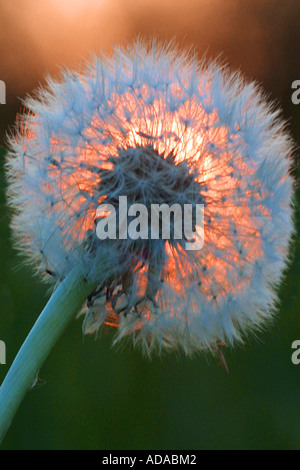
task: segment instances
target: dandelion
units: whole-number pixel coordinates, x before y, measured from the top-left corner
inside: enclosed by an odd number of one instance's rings
[[[12,226],[20,248],[44,279],[54,281],[57,288],[25,344],[30,351],[32,364],[17,377],[29,376],[23,382],[29,386],[59,333],[81,306],[85,316],[83,328],[85,334],[96,333],[104,324],[116,327],[115,343],[128,336],[148,354],[166,349],[182,348],[186,354],[201,350],[213,350],[219,342],[231,345],[243,339],[243,334],[260,328],[273,316],[276,290],[286,263],[292,227],[292,180],[289,174],[292,145],[277,111],[267,103],[256,85],[245,81],[239,73],[232,73],[215,63],[200,62],[171,46],[157,48],[136,43],[131,49],[115,49],[113,57],[96,59],[84,74],[66,72],[61,82],[49,81],[47,90],[42,89],[36,99],[28,98],[25,103],[29,112],[20,118],[18,134],[11,138],[7,171],[9,182],[9,201],[14,213]],[[204,245],[200,251],[186,251],[184,241],[175,238],[99,240],[96,234],[97,207],[104,203],[115,206],[120,196],[126,195],[129,203],[144,204],[147,208],[152,204],[204,205]],[[18,404],[25,392],[18,391]],[[116,214],[121,222],[123,213]]]

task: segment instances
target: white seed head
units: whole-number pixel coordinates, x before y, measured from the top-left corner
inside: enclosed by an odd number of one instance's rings
[[[255,84],[246,82],[238,73],[232,73],[215,63],[199,62],[172,46],[160,47],[136,43],[131,49],[115,49],[113,56],[97,58],[84,74],[66,72],[61,82],[49,80],[47,89],[41,89],[37,98],[28,98],[25,103],[29,112],[20,118],[18,132],[10,140],[10,152],[7,165],[10,204],[14,212],[12,226],[19,246],[45,277],[50,272],[59,283],[77,263],[82,263],[90,276],[97,280],[102,255],[111,257],[111,272],[87,300],[84,333],[96,333],[103,323],[117,326],[116,341],[128,335],[147,353],[180,347],[187,353],[212,347],[218,342],[229,344],[241,339],[244,332],[256,330],[272,317],[276,295],[275,291],[285,266],[292,229],[292,180],[289,174],[292,145],[277,111],[267,103]],[[158,204],[204,204],[204,247],[198,251],[187,251],[179,240],[99,240],[96,235],[96,210],[100,203],[116,204],[119,196],[127,196],[129,203]]]

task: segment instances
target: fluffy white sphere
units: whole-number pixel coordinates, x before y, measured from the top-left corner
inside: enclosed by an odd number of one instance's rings
[[[199,62],[173,47],[155,47],[136,43],[131,49],[115,49],[114,56],[97,58],[83,74],[66,72],[61,82],[49,80],[48,88],[40,90],[38,98],[25,100],[29,112],[20,119],[18,132],[11,140],[7,171],[9,182],[9,200],[14,213],[12,226],[20,247],[43,275],[50,272],[59,283],[78,262],[83,264],[89,276],[97,277],[101,256],[111,257],[111,272],[87,300],[87,312],[84,324],[85,334],[97,331],[103,323],[117,325],[116,341],[128,335],[147,352],[157,349],[182,347],[186,353],[212,347],[219,342],[230,344],[242,338],[242,333],[257,329],[271,318],[276,298],[275,289],[279,282],[287,259],[289,242],[292,231],[292,180],[289,174],[291,143],[277,112],[267,103],[255,84],[246,82],[238,73],[232,73],[215,63]],[[182,243],[174,240],[116,240],[100,241],[95,232],[96,209],[101,202],[115,203],[119,195],[128,196],[129,202],[180,204],[200,202],[204,204],[204,247],[198,251],[186,251]]]

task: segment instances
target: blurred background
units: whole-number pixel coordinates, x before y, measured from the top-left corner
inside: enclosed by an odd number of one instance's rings
[[[224,351],[230,372],[227,376],[217,360],[202,355],[189,360],[180,354],[171,354],[148,361],[128,346],[120,350],[111,350],[113,331],[108,330],[97,340],[91,337],[81,338],[81,320],[74,321],[54,349],[40,373],[41,382],[28,393],[2,445],[3,449],[239,449],[300,449],[300,367],[291,363],[291,343],[300,337],[300,245],[299,241],[300,217],[296,209],[297,232],[293,246],[292,261],[280,289],[280,311],[272,326],[257,338],[248,340],[244,347]],[[262,85],[270,100],[275,100],[280,107],[295,141],[300,145],[300,105],[291,104],[292,82],[300,79],[300,2],[296,0],[183,0],[10,0],[0,0],[0,79],[6,83],[6,105],[0,105],[0,310],[0,339],[7,343],[7,365],[0,365],[0,383],[4,377],[19,348],[49,296],[46,289],[22,263],[12,247],[8,212],[5,207],[5,180],[3,170],[5,155],[5,136],[21,107],[21,99],[45,81],[48,74],[58,77],[63,67],[81,69],[92,54],[102,52],[109,53],[114,45],[127,43],[138,37],[149,38],[154,36],[163,41],[175,39],[181,47],[193,47],[199,56],[217,57]],[[297,149],[293,170],[296,178],[299,173],[299,153]]]

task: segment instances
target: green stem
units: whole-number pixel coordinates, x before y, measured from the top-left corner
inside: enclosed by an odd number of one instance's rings
[[[23,398],[33,383],[41,367],[60,335],[77,312],[88,296],[96,288],[96,283],[85,279],[84,274],[79,268],[75,268],[65,279],[55,291],[37,320],[17,355],[0,389],[0,443],[1,443]]]

